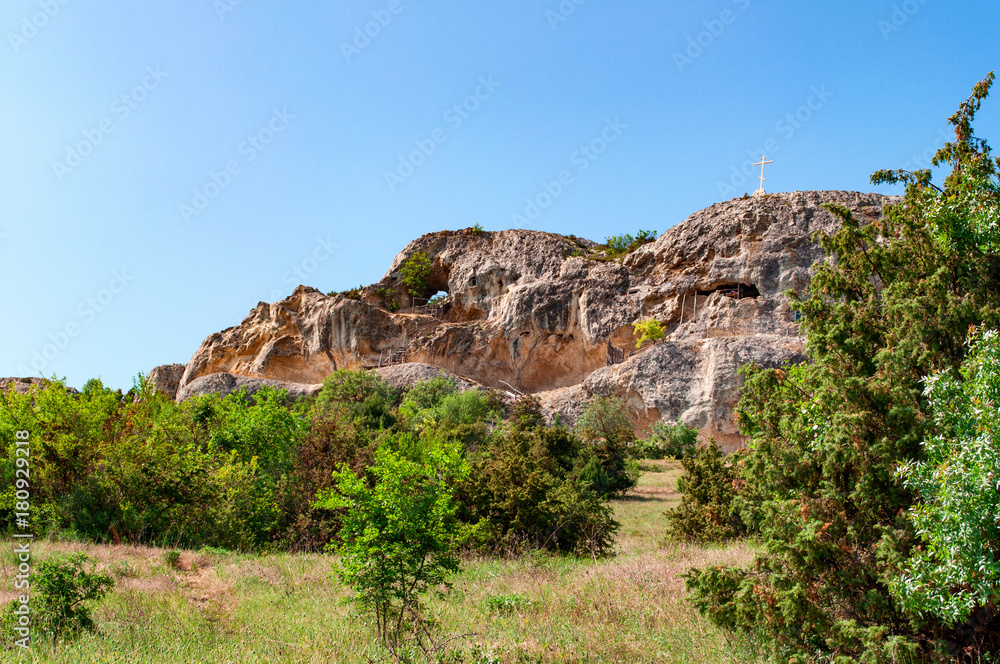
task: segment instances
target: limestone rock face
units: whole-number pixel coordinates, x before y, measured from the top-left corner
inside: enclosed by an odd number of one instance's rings
[[[824,203],[844,204],[863,220],[876,218],[889,198],[874,194],[827,191],[745,197],[717,204],[695,214],[622,259],[611,261],[592,241],[527,230],[438,232],[415,239],[397,256],[380,282],[350,293],[329,295],[301,285],[281,303],[260,303],[241,324],[208,337],[190,360],[179,383],[178,399],[205,388],[191,386],[215,374],[315,385],[336,369],[375,366],[405,347],[405,362],[430,365],[484,386],[540,394],[546,415],[570,423],[592,395],[623,395],[640,414],[639,427],[659,419],[681,419],[731,450],[742,443],[731,417],[740,386],[735,368],[749,361],[771,366],[802,359],[802,341],[783,293],[790,288],[801,292],[808,285],[811,265],[825,256],[812,237],[816,231],[834,231],[837,218],[820,206]],[[627,353],[636,346],[631,323],[654,317],[666,330],[668,338],[611,367],[606,366],[608,342]],[[404,284],[404,264],[418,253],[429,258],[431,269],[425,283]],[[433,311],[417,306],[441,290],[448,294],[444,306]]]
[[[251,396],[264,387],[288,390],[288,399],[295,400],[305,396],[311,396],[316,394],[322,389],[322,384],[307,385],[253,377],[235,375],[223,372],[206,375],[185,385],[177,394],[177,401],[182,401],[195,396],[211,394],[216,394],[223,396],[245,389],[248,396]]]
[[[180,364],[171,364],[158,366],[151,370],[147,376],[147,380],[152,384],[155,390],[163,393],[171,399],[175,399],[181,379],[187,366]]]
[[[53,381],[39,377],[6,377],[0,379],[0,392],[11,391],[21,394],[26,394],[30,392],[34,389],[40,389]],[[79,394],[77,388],[66,387],[66,391],[71,394]]]
[[[418,383],[441,377],[452,379],[460,392],[476,388],[476,385],[435,366],[421,363],[406,363],[397,365],[375,369],[390,385],[399,390],[406,390]]]

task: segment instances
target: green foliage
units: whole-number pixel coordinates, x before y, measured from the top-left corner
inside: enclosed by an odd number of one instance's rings
[[[173,569],[178,569],[180,564],[180,552],[176,550],[168,550],[163,553],[163,559],[168,568]]]
[[[653,424],[649,437],[635,442],[632,448],[632,455],[639,459],[659,459],[670,458],[680,460],[690,457],[695,453],[698,434],[698,430],[687,426],[681,422],[671,423],[661,421]]]
[[[335,537],[340,528],[340,518],[336,511],[314,507],[313,502],[317,493],[333,487],[332,473],[342,465],[347,465],[357,474],[363,474],[373,461],[376,445],[370,438],[366,429],[352,418],[347,406],[332,407],[320,417],[315,418],[305,439],[300,446],[291,473],[277,488],[276,502],[281,507],[280,538],[286,548],[301,551],[319,551]]]
[[[656,231],[639,230],[635,237],[630,234],[618,236],[605,237],[606,242],[603,246],[611,256],[616,257],[630,253],[647,243],[655,241],[657,235]]]
[[[930,450],[921,444],[946,434],[923,387],[923,378],[960,367],[968,351],[963,344],[969,326],[1000,327],[1000,259],[996,220],[1000,214],[997,165],[984,142],[972,136],[971,121],[992,80],[990,75],[951,119],[957,138],[939,151],[934,160],[954,167],[941,190],[930,184],[930,172],[876,172],[873,182],[905,182],[907,195],[899,204],[887,207],[882,217],[859,219],[843,207],[827,206],[842,221],[832,235],[819,235],[820,244],[837,260],[818,263],[806,297],[790,293],[791,308],[803,311],[809,364],[783,369],[749,368],[737,412],[742,431],[753,439],[741,462],[734,507],[750,528],[759,532],[765,548],[749,568],[704,569],[689,575],[688,588],[699,607],[723,627],[761,631],[779,661],[812,661],[835,657],[844,662],[922,661],[960,651],[970,658],[986,654],[972,621],[951,626],[939,617],[897,603],[889,590],[912,561],[925,560],[909,510],[917,503],[916,485],[905,485],[896,468],[917,468]]]
[[[241,460],[248,463],[256,458],[258,468],[273,480],[289,470],[304,432],[303,422],[295,418],[286,406],[287,391],[266,387],[254,394],[252,400],[242,391],[222,399],[214,396],[200,397],[211,404],[214,416],[211,426],[209,450],[234,451]]]
[[[324,380],[323,387],[317,396],[314,411],[317,416],[321,416],[339,404],[345,405],[351,417],[368,429],[387,429],[395,424],[396,418],[392,411],[398,397],[397,391],[375,372],[363,370],[356,371],[346,370],[338,370]]]
[[[90,602],[100,601],[113,587],[115,582],[109,575],[89,570],[87,566],[93,560],[81,552],[72,554],[52,556],[38,564],[32,575],[32,594],[31,598],[33,625],[42,633],[53,638],[71,637],[83,630],[93,630],[94,626],[90,613]]]
[[[736,495],[737,472],[735,467],[725,456],[714,442],[682,457],[682,464],[686,473],[678,480],[678,490],[683,494],[680,505],[666,513],[668,524],[666,533],[669,538],[688,541],[723,541],[745,534],[746,529],[739,515],[734,513],[733,502]]]
[[[363,285],[359,285],[358,287],[339,292],[332,292],[328,293],[328,296],[340,295],[341,296],[348,299],[361,300],[364,287]]]
[[[535,428],[544,425],[544,419],[541,410],[541,403],[539,399],[533,395],[521,395],[516,401],[513,406],[510,418],[515,427],[522,429]]]
[[[661,323],[654,319],[649,319],[636,322],[633,325],[634,331],[634,335],[641,335],[637,341],[635,349],[639,349],[646,340],[655,342],[665,338],[665,333]]]
[[[391,312],[396,312],[399,308],[399,303],[392,288],[385,286],[378,286],[375,291],[375,295],[379,297],[382,301],[384,306]]]
[[[473,233],[477,235],[483,235],[484,233],[484,229],[481,223],[477,222],[472,228]]]
[[[432,379],[420,382],[412,386],[405,394],[398,412],[403,420],[412,421],[421,411],[438,407],[444,398],[457,392],[457,383],[452,378],[445,376],[439,376]]]
[[[526,549],[540,548],[586,555],[607,555],[612,551],[614,535],[619,526],[613,519],[610,508],[588,484],[594,478],[583,479],[579,477],[583,462],[581,440],[564,429],[540,427],[525,429],[515,427],[495,434],[469,455],[471,470],[469,477],[460,485],[459,496],[463,506],[462,517],[467,523],[482,523],[480,547],[492,551],[515,555]]]
[[[636,484],[639,475],[638,464],[629,456],[629,447],[635,438],[628,412],[627,404],[621,398],[609,396],[596,398],[589,402],[576,422],[575,429],[596,456],[609,480],[608,495],[622,495]]]
[[[925,461],[908,461],[899,470],[907,486],[914,488],[922,500],[910,509],[916,531],[925,544],[906,563],[902,574],[892,582],[892,591],[913,613],[933,615],[949,625],[966,623],[974,612],[994,610],[1000,602],[1000,477],[1000,338],[995,331],[976,330],[970,336],[971,351],[960,372],[961,379],[952,372],[936,374],[927,381],[925,392],[938,426],[938,433],[925,441]]]
[[[487,611],[504,614],[515,613],[519,612],[532,606],[533,602],[529,599],[517,593],[507,594],[498,593],[489,595],[486,597],[483,603]]]
[[[441,394],[434,406],[423,408],[411,416],[409,420],[413,427],[419,430],[428,427],[447,430],[482,423],[489,420],[496,420],[503,414],[499,406],[488,394],[475,388],[464,392],[453,391],[447,394]]]
[[[578,480],[581,485],[588,488],[596,494],[601,495],[607,495],[611,493],[611,482],[607,474],[600,463],[596,455],[591,452],[586,463],[582,464],[582,467],[578,475]]]
[[[387,647],[396,650],[409,640],[420,642],[427,626],[421,597],[429,592],[448,586],[447,577],[459,569],[458,545],[460,528],[456,517],[458,506],[453,497],[454,485],[468,474],[468,467],[457,448],[442,445],[425,444],[418,458],[409,458],[387,447],[380,448],[370,470],[375,482],[371,485],[345,465],[334,476],[336,488],[318,496],[317,506],[327,509],[346,508],[340,535],[342,543],[335,547],[341,559],[336,572],[355,591],[354,601],[375,617],[380,638]]]
[[[428,257],[423,252],[416,252],[405,261],[401,268],[402,279],[403,283],[407,288],[407,292],[413,296],[423,296],[426,292],[428,288],[428,278],[431,272],[431,263]]]

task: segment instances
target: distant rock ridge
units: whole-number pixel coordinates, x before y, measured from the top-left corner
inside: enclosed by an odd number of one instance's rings
[[[748,361],[770,366],[803,359],[803,342],[783,293],[789,289],[802,292],[809,283],[811,266],[825,254],[811,238],[816,231],[834,231],[838,220],[820,205],[831,202],[851,208],[860,219],[877,219],[890,196],[839,191],[812,191],[739,198],[701,210],[617,262],[604,260],[595,242],[538,231],[446,231],[420,236],[399,253],[380,282],[351,293],[328,295],[302,285],[280,303],[260,303],[240,324],[209,336],[189,360],[173,394],[180,400],[205,391],[224,391],[278,382],[309,394],[333,371],[377,362],[406,345],[406,362],[430,365],[479,385],[539,394],[548,416],[570,424],[593,395],[621,395],[637,412],[640,427],[661,419],[682,420],[731,451],[744,443],[731,416],[741,382],[735,369]],[[634,349],[633,323],[646,317],[660,320],[668,338],[613,366],[606,366],[608,342],[622,350]],[[402,280],[401,266],[418,252],[427,255],[432,267],[424,292],[412,298]],[[413,306],[441,290],[449,295],[440,315]],[[170,394],[174,383],[164,377],[162,390]]]

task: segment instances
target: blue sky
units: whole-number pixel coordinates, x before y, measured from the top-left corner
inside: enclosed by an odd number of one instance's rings
[[[384,0],[331,3],[260,0],[175,0],[169,3],[63,0],[6,0],[0,10],[0,253],[6,276],[0,283],[0,376],[56,374],[76,386],[97,375],[114,387],[128,388],[135,374],[163,363],[185,363],[207,335],[239,323],[259,301],[280,300],[302,282],[327,292],[375,282],[407,242],[423,233],[482,224],[488,231],[522,226],[595,239],[645,229],[663,231],[701,208],[757,188],[740,170],[768,150],[767,191],[830,189],[874,191],[867,178],[876,168],[918,167],[947,133],[947,118],[980,78],[1000,63],[992,28],[1000,23],[1000,6],[984,1],[955,5],[936,0],[818,3],[715,0],[694,3],[579,0],[489,3]],[[980,111],[978,135],[996,138],[1000,124],[1000,99]]]

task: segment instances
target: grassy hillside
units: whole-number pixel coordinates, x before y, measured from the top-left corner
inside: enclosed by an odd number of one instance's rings
[[[618,555],[607,559],[584,559],[538,554],[519,559],[467,558],[449,596],[431,604],[445,634],[454,637],[445,648],[456,662],[675,662],[745,664],[758,661],[750,645],[732,642],[685,603],[682,575],[690,566],[748,563],[754,551],[745,543],[725,547],[661,544],[664,510],[676,502],[675,482],[681,471],[676,461],[647,461],[638,485],[626,497],[613,501],[616,517],[623,525],[617,539]],[[244,555],[211,551],[182,551],[176,570],[168,565],[164,549],[49,542],[35,548],[35,563],[55,551],[85,551],[116,577],[116,588],[94,611],[98,631],[59,647],[35,647],[38,662],[177,662],[356,662],[379,654],[362,619],[340,601],[348,591],[330,576],[331,557],[311,554]],[[13,599],[13,556],[2,558],[0,601]],[[4,661],[18,661],[17,652],[0,653]]]

